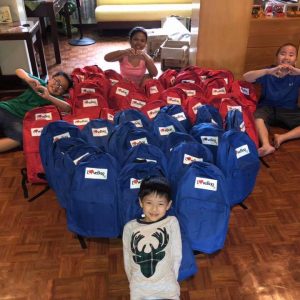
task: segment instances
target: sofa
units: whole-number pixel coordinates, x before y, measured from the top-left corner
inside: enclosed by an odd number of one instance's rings
[[[95,17],[99,30],[106,29],[126,29],[131,28],[134,26],[143,26],[146,28],[159,28],[161,24],[161,19],[172,15],[191,18],[192,12],[192,0],[97,0],[97,5],[95,11]]]

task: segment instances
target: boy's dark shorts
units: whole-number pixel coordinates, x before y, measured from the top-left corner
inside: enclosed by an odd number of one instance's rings
[[[0,109],[0,129],[2,133],[3,133],[5,137],[8,137],[19,142],[21,145],[23,142],[23,119],[12,114],[6,110],[1,108]]]
[[[262,107],[258,107],[254,114],[255,119],[259,118],[264,120],[267,125],[274,126],[274,125],[283,126],[287,128],[288,129],[292,129],[296,127],[300,126],[300,108],[294,109],[278,108],[267,106],[260,106]]]

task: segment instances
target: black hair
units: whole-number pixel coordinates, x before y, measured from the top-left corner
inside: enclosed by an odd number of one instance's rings
[[[146,196],[151,194],[154,193],[158,195],[163,196],[167,198],[168,202],[171,201],[171,189],[168,181],[165,177],[153,176],[149,176],[145,178],[144,178],[141,183],[140,188],[138,195],[141,200]]]
[[[146,29],[143,27],[137,26],[139,27],[135,27],[130,30],[129,35],[129,40],[132,40],[133,37],[136,33],[140,32],[144,34],[146,38],[146,42],[148,38],[148,35]]]
[[[73,81],[70,76],[66,73],[62,71],[60,71],[56,72],[53,76],[54,77],[60,76],[64,77],[67,81],[68,82],[68,86],[67,90],[68,90],[73,87]]]
[[[296,45],[292,43],[286,43],[282,45],[277,49],[276,54],[276,58],[282,49],[283,48],[287,46],[291,46],[295,48],[296,52],[296,56],[298,56],[298,49]]]

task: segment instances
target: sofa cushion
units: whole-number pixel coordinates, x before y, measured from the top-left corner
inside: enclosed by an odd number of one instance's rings
[[[134,5],[101,5],[96,7],[95,14],[97,23],[98,22],[127,21],[159,21],[163,18],[167,17],[171,15],[176,15],[184,17],[191,17],[192,11],[192,3],[189,4],[156,4]]]
[[[154,4],[192,4],[192,0],[97,0],[97,6],[104,5],[135,5]]]

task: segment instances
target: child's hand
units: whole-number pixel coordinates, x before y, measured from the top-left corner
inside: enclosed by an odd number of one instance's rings
[[[284,64],[280,64],[282,65],[279,65],[274,68],[270,69],[270,74],[275,76],[279,78],[282,78],[291,73],[291,67],[294,68],[290,65]]]
[[[300,70],[297,68],[291,65],[287,64],[288,65],[284,65],[286,69],[287,73],[287,74],[292,75],[300,75]]]
[[[49,95],[50,95],[48,89],[45,87],[41,85],[37,88],[37,90],[36,91],[38,95],[45,99],[48,99]]]
[[[40,85],[40,82],[38,80],[31,78],[27,80],[28,85],[34,90],[37,91],[37,89]]]
[[[135,49],[131,48],[129,48],[125,50],[126,55],[131,56],[132,55],[136,55],[136,53]]]

